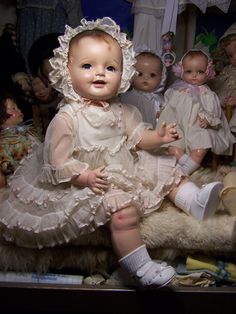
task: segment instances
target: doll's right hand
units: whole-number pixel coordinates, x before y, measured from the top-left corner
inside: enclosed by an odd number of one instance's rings
[[[167,124],[166,122],[162,122],[161,126],[157,130],[157,132],[163,144],[164,143],[169,143],[174,141],[180,138],[176,128],[176,123],[171,123]]]
[[[98,194],[102,194],[103,192],[108,190],[109,186],[109,182],[107,180],[108,175],[103,172],[103,171],[105,167],[103,166],[93,170],[87,170],[85,171],[74,179],[72,181],[73,184],[81,186],[88,187],[95,193]]]

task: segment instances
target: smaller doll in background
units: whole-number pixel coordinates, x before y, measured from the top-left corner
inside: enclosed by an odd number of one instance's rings
[[[33,128],[22,123],[24,116],[20,109],[18,108],[17,103],[17,97],[14,92],[12,88],[8,86],[2,86],[0,92],[0,187],[6,186],[6,179],[8,175],[12,174],[22,158],[27,154],[32,147],[33,143],[36,143],[38,140],[35,133],[33,133]]]
[[[200,167],[202,161],[208,150],[210,150],[216,154],[223,154],[228,155],[232,154],[233,144],[236,140],[231,133],[229,127],[225,114],[221,108],[218,96],[206,85],[207,81],[214,77],[214,72],[212,62],[206,53],[201,50],[194,49],[189,51],[184,55],[179,63],[173,67],[174,74],[181,78],[172,84],[165,93],[165,100],[164,107],[157,124],[157,128],[164,121],[176,121],[179,129],[180,139],[168,145],[168,152],[172,155],[176,156],[179,164],[186,174],[190,174]]]
[[[226,109],[228,107],[232,113],[231,117],[229,117],[229,123],[231,131],[235,136],[236,132],[236,109],[235,111],[236,105],[236,21],[228,28],[219,41],[219,48],[223,53],[227,60],[229,64],[225,66],[223,70],[219,73],[213,81],[211,86],[213,90],[217,93],[218,97],[219,97],[222,108]],[[233,160],[232,165],[236,167],[236,148],[234,148]]]
[[[157,127],[156,126],[156,121],[159,117],[164,98],[161,92],[164,87],[166,79],[166,68],[158,54],[148,50],[148,48],[144,48],[139,50],[137,47],[136,52],[136,61],[135,68],[137,72],[132,79],[131,86],[132,84],[132,88],[125,93],[120,96],[122,102],[134,105],[138,108],[142,115],[143,121],[152,124],[153,128]]]

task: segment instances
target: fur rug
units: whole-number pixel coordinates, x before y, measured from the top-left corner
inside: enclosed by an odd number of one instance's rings
[[[158,259],[173,260],[176,256],[189,254],[198,252],[206,254],[226,256],[236,261],[236,244],[233,240],[232,236],[234,227],[235,217],[230,216],[226,211],[219,209],[215,216],[204,221],[199,221],[192,217],[187,215],[176,208],[170,202],[165,201],[159,212],[155,212],[141,221],[141,232],[143,240],[150,251],[151,256]],[[73,269],[75,272],[84,271],[91,273],[97,271],[107,271],[115,265],[116,260],[111,247],[109,232],[105,229],[101,229],[88,236],[82,236],[70,245],[44,249],[39,250],[35,249],[28,249],[14,246],[4,242],[0,242],[0,269],[4,270],[27,271],[45,272],[50,270]],[[201,168],[192,175],[192,180],[200,185],[217,180],[222,180],[224,174],[220,168],[217,172],[212,172],[208,169]]]

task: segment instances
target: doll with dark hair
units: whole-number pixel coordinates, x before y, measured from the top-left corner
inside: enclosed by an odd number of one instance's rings
[[[131,80],[131,84],[132,88],[125,93],[120,96],[122,102],[136,106],[142,114],[143,121],[151,124],[153,128],[155,128],[157,119],[159,118],[163,103],[164,103],[164,98],[162,94],[163,89],[164,89],[167,76],[167,72],[166,67],[158,53],[149,49],[149,48],[145,46],[141,46],[136,48],[135,55],[136,53],[136,61],[135,65],[136,73]]]
[[[51,68],[49,61],[50,58],[53,57],[53,50],[59,46],[58,35],[59,37],[60,33],[50,33],[40,37],[34,42],[29,51],[28,57],[28,61],[32,77],[32,91],[39,114],[39,118],[43,133],[45,133],[48,125],[51,120],[54,116],[57,110],[58,103],[61,99],[60,93],[59,93],[54,89],[52,87],[49,80],[49,75]]]
[[[0,187],[3,187],[6,183],[6,176],[12,174],[18,165],[21,159],[30,151],[34,142],[35,144],[38,140],[35,132],[32,126],[32,123],[28,124],[29,120],[23,123],[24,116],[17,104],[18,100],[17,95],[12,87],[7,85],[8,86],[2,86],[0,90],[0,172],[1,176],[0,181]]]

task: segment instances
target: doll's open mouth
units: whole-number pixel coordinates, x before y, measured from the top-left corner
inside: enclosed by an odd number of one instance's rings
[[[97,80],[93,82],[93,86],[94,85],[97,87],[101,87],[105,85],[106,84],[105,81],[101,80]]]

